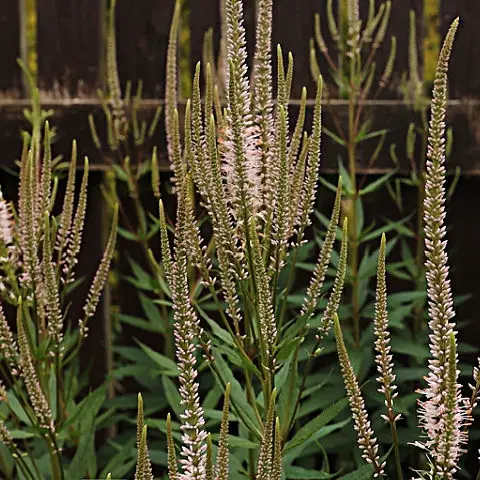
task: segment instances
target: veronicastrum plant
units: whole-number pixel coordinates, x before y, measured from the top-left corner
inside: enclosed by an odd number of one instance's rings
[[[325,302],[318,302],[325,294],[324,281],[336,235],[340,212],[341,188],[339,184],[329,228],[308,286],[299,305],[290,296],[294,285],[297,259],[301,259],[316,195],[320,157],[322,82],[318,77],[312,134],[304,133],[306,90],[302,97],[301,111],[290,136],[288,102],[293,72],[292,56],[285,72],[281,48],[277,50],[278,89],[275,102],[272,89],[272,56],[271,47],[272,1],[264,0],[258,3],[256,45],[253,70],[248,78],[242,0],[229,0],[225,2],[226,34],[226,100],[222,105],[209,63],[204,67],[205,97],[200,101],[201,67],[197,65],[192,88],[193,98],[187,102],[182,136],[176,100],[174,55],[169,56],[167,82],[166,132],[178,204],[174,251],[172,256],[169,231],[162,201],[159,208],[163,254],[157,270],[167,279],[174,312],[174,329],[180,388],[170,404],[180,422],[169,422],[174,436],[181,431],[182,444],[179,478],[205,478],[208,467],[206,424],[218,422],[222,416],[215,408],[228,384],[234,426],[231,478],[247,475],[269,479],[274,446],[285,453],[284,466],[287,472],[301,469],[295,462],[309,451],[319,451],[314,442],[340,425],[328,425],[347,406],[344,399],[321,412],[318,407],[304,411],[300,407],[305,400],[313,400],[318,393],[318,385],[307,384],[307,374],[325,336],[330,330],[341,296],[347,261],[347,221],[343,226],[342,245],[337,275]],[[204,401],[200,402],[198,376],[206,364],[210,367],[216,382]],[[202,346],[205,362],[197,358],[197,345]]]
[[[472,422],[472,412],[477,404],[480,385],[480,375],[477,366],[473,370],[472,396],[464,397],[458,380],[459,374],[457,351],[457,328],[454,318],[455,314],[449,276],[445,218],[446,190],[445,186],[446,130],[445,124],[447,101],[447,77],[448,63],[458,22],[458,18],[453,23],[448,33],[439,57],[434,83],[432,106],[429,130],[426,169],[424,215],[426,272],[428,303],[430,357],[428,361],[429,372],[425,378],[426,384],[419,392],[422,397],[418,402],[418,422],[422,432],[421,437],[412,444],[424,451],[426,462],[422,465],[409,465],[408,473],[422,479],[441,480],[453,479],[460,470],[460,457],[468,448],[468,428]],[[396,424],[400,417],[395,409],[396,390],[393,357],[390,352],[385,270],[385,237],[382,237],[378,262],[376,307],[374,323],[376,360],[378,371],[379,392],[384,396],[386,410],[382,416],[391,426],[392,438],[397,478],[401,479],[408,470],[401,457]],[[335,321],[335,332],[340,362],[361,451],[375,477],[386,476],[387,462],[380,454],[374,431],[371,427],[363,396],[345,346],[338,317]]]
[[[450,28],[439,58],[434,86],[427,158],[424,210],[426,272],[428,291],[430,343],[429,373],[426,378],[426,386],[419,392],[423,397],[418,403],[419,425],[424,433],[410,448],[419,448],[425,455],[425,462],[420,465],[411,465],[408,473],[419,479],[450,480],[460,470],[459,461],[468,444],[467,430],[472,421],[471,413],[477,404],[480,387],[480,370],[474,367],[471,397],[463,397],[458,381],[457,336],[449,277],[445,235],[445,122],[447,99],[447,68],[454,37],[458,24],[458,18]],[[169,478],[200,479],[229,478],[228,468],[233,466],[233,457],[228,456],[228,415],[230,403],[236,402],[232,395],[234,383],[225,383],[225,398],[215,463],[211,438],[205,431],[205,414],[198,395],[198,363],[196,351],[204,336],[199,319],[190,302],[188,274],[188,264],[192,219],[191,201],[189,195],[187,166],[183,163],[183,186],[180,191],[174,253],[172,258],[164,245],[164,260],[173,294],[175,310],[175,330],[180,383],[179,393],[184,412],[180,417],[181,422],[182,460],[177,464],[171,419],[167,420]],[[390,346],[388,319],[386,279],[386,237],[382,235],[378,258],[376,299],[374,323],[376,362],[379,373],[379,392],[384,396],[385,404],[384,420],[390,425],[393,447],[381,458],[376,437],[369,420],[364,399],[345,345],[338,315],[334,314],[334,327],[339,359],[361,452],[368,465],[343,478],[377,478],[389,475],[401,479],[407,472],[398,443],[397,423],[400,418],[396,406],[396,380]],[[263,405],[264,421],[259,441],[255,478],[278,480],[290,474],[284,470],[287,447],[283,442],[279,417],[274,421],[279,405],[275,406],[277,391],[273,389],[269,402]],[[152,479],[143,415],[143,405],[140,396],[137,429],[138,458],[136,478]],[[204,351],[214,369],[215,359],[207,343]],[[250,232],[254,238],[256,231],[251,227]]]
[[[410,14],[409,71],[402,79],[401,88],[407,110],[414,120],[408,129],[404,146],[387,145],[390,131],[375,129],[376,115],[373,101],[387,86],[394,94],[395,81],[389,81],[395,60],[396,40],[392,38],[390,54],[386,59],[378,58],[379,47],[387,36],[391,6],[390,2],[370,3],[365,20],[359,17],[359,2],[353,0],[348,2],[326,2],[323,16],[315,15],[315,38],[310,50],[312,71],[317,75],[320,67],[315,54],[316,49],[324,60],[329,95],[325,102],[330,111],[331,124],[324,126],[325,133],[344,150],[349,161],[345,166],[341,162],[339,168],[344,186],[342,212],[349,220],[349,269],[347,277],[347,294],[339,309],[343,324],[350,324],[345,338],[359,382],[364,382],[375,368],[373,346],[374,334],[372,325],[375,309],[374,281],[377,257],[379,253],[378,242],[382,233],[388,233],[387,256],[393,251],[398,260],[387,265],[387,272],[408,286],[390,295],[390,318],[392,329],[391,351],[402,356],[397,359],[397,387],[402,396],[397,405],[405,418],[415,415],[416,398],[411,393],[415,380],[426,373],[424,364],[428,354],[425,276],[423,246],[424,234],[422,225],[429,100],[425,93],[427,88],[420,76],[414,13]],[[352,429],[348,426],[330,436],[324,445],[328,452],[339,452],[337,468],[349,468],[357,462],[350,448],[344,448],[354,440]],[[392,171],[372,181],[358,174],[358,160],[360,155],[367,156],[369,169],[380,156],[392,157]],[[386,195],[385,186],[398,208],[398,212],[378,223],[368,218],[366,204],[383,200]],[[413,422],[402,422],[399,432],[400,443],[405,444],[417,437],[417,425]],[[388,447],[389,435],[376,410],[372,420],[377,429],[379,443]],[[381,400],[372,383],[366,383],[364,391],[366,404],[373,409]],[[330,375],[326,387],[336,392],[336,398],[343,396],[343,385],[339,378]],[[396,167],[405,156],[412,168],[409,176],[394,175]],[[346,103],[346,119],[338,113],[342,109],[329,103],[337,97]],[[403,198],[407,195],[416,198],[413,212]],[[385,64],[383,72],[374,73],[383,60]],[[448,193],[451,195],[458,179],[457,174]],[[447,154],[450,150],[452,136],[448,133]],[[326,225],[328,221],[320,212],[315,213]],[[324,352],[329,352],[334,345],[327,342]],[[467,297],[457,296],[454,300],[456,304]],[[334,186],[321,179],[332,191]],[[394,124],[393,129],[403,128]]]
[[[105,396],[105,391],[102,387],[81,398],[80,391],[87,379],[80,375],[78,354],[88,332],[88,322],[96,311],[114,250],[116,234],[116,211],[107,245],[79,318],[72,318],[71,301],[69,294],[78,283],[75,271],[82,242],[87,203],[88,161],[85,160],[82,182],[75,201],[77,156],[75,142],[73,145],[64,195],[59,214],[55,214],[60,177],[53,167],[51,148],[51,133],[47,122],[43,128],[34,121],[34,128],[30,140],[26,140],[21,161],[17,207],[0,196],[0,246],[1,254],[0,325],[0,368],[2,381],[0,385],[0,441],[2,474],[4,478],[45,479],[80,478],[88,472],[95,474],[95,461],[85,465],[86,452],[94,452],[94,435],[97,416]]]
[[[361,344],[361,335],[365,318],[364,309],[368,299],[368,284],[372,274],[368,267],[371,257],[365,243],[380,236],[382,229],[365,223],[363,203],[365,196],[378,191],[394,173],[389,173],[369,183],[358,175],[358,159],[361,146],[376,144],[369,157],[367,169],[374,165],[382,151],[388,130],[373,130],[373,109],[367,106],[366,101],[377,98],[389,83],[396,56],[396,39],[392,36],[390,52],[382,72],[378,72],[378,52],[386,37],[391,9],[391,1],[380,2],[378,8],[373,0],[369,1],[368,16],[364,22],[360,17],[359,0],[336,2],[337,14],[334,13],[333,0],[327,0],[325,8],[329,35],[334,49],[328,47],[322,32],[320,15],[315,15],[315,40],[311,40],[310,53],[311,69],[315,79],[320,73],[320,68],[316,55],[316,48],[327,63],[330,81],[326,83],[326,103],[333,125],[324,126],[324,132],[346,152],[346,168],[341,160],[339,165],[344,187],[343,213],[349,220],[349,307],[354,341],[357,347]],[[347,119],[343,120],[336,109],[332,108],[329,100],[334,98],[344,99],[346,103]],[[395,229],[396,224],[392,222],[388,229]],[[330,189],[336,188],[322,179]],[[389,250],[394,245],[390,241]]]

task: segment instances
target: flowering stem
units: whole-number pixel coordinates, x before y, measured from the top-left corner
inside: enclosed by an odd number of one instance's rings
[[[389,417],[389,421],[391,429],[392,439],[394,450],[395,460],[398,480],[403,480],[402,468],[399,449],[399,445],[398,434],[395,420],[390,418]]]
[[[350,267],[352,282],[351,303],[352,301],[352,312],[353,332],[355,343],[358,346],[360,342],[360,317],[359,294],[358,257],[357,217],[356,212],[356,206],[358,198],[358,194],[356,178],[356,139],[357,133],[354,128],[355,110],[355,101],[353,85],[351,85],[352,92],[349,96],[348,123],[349,121],[348,142],[348,159],[350,180],[353,192],[351,198],[349,221],[350,226],[350,234],[349,243],[351,247],[350,256]]]

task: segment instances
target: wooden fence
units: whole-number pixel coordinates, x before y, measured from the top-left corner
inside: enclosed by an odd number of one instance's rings
[[[62,133],[59,149],[66,148],[73,137],[77,138],[83,153],[88,154],[93,164],[101,166],[104,162],[92,143],[86,118],[88,113],[99,108],[97,89],[102,86],[104,77],[105,15],[107,0],[36,0],[38,81],[45,104],[54,108]],[[450,76],[452,104],[450,117],[455,129],[455,152],[451,164],[461,165],[464,174],[480,174],[477,140],[480,135],[479,119],[480,103],[480,30],[477,24],[480,17],[480,2],[473,0],[441,0],[437,22],[439,33],[442,37],[454,17],[461,16],[461,25],[455,47]],[[143,81],[145,102],[143,108],[150,111],[163,99],[166,50],[174,0],[117,0],[116,16],[118,65],[121,83]],[[10,162],[19,152],[18,128],[22,121],[21,113],[26,101],[26,93],[16,59],[25,54],[25,0],[0,2],[0,124],[1,163]],[[325,13],[326,0],[274,0],[274,22],[273,41],[293,53],[295,60],[295,78],[292,97],[298,98],[303,85],[314,91],[309,69],[309,40],[313,35],[313,16],[315,12]],[[399,46],[392,84],[397,85],[402,73],[408,70],[408,17],[410,8],[416,11],[417,18],[417,40],[419,52],[424,50],[424,4],[431,4],[431,0],[393,0],[389,35],[395,35]],[[203,35],[209,27],[213,27],[217,44],[219,35],[218,0],[185,0],[187,14],[182,20],[190,36],[190,65],[201,59]],[[376,102],[377,118],[386,125],[397,125],[406,110],[396,91],[391,91],[389,96]],[[251,48],[255,17],[255,0],[246,0],[245,17]],[[328,142],[322,164],[325,171],[336,169],[336,155],[328,155]],[[361,12],[367,11],[368,0],[360,0]],[[384,55],[388,55],[389,43],[388,37],[382,48]],[[380,162],[377,170],[389,168],[389,164]],[[164,138],[157,138],[157,143],[162,146]],[[333,108],[342,109],[341,102]]]
[[[36,12],[38,69],[37,76],[43,103],[55,110],[54,122],[59,128],[59,140],[55,146],[57,153],[67,154],[72,138],[78,139],[80,153],[88,155],[94,168],[103,169],[107,165],[92,142],[87,119],[89,113],[101,110],[96,90],[104,84],[105,23],[107,0],[36,0]],[[454,284],[458,292],[480,292],[477,270],[480,263],[480,250],[476,244],[480,235],[480,225],[474,212],[479,200],[480,142],[480,0],[438,0],[439,6],[437,28],[441,39],[454,17],[460,16],[461,24],[454,50],[450,75],[451,107],[449,111],[449,122],[454,128],[454,148],[450,166],[461,165],[463,177],[450,208],[453,244],[458,248]],[[151,113],[163,100],[166,52],[174,0],[117,0],[116,19],[118,66],[122,87],[130,80],[135,85],[139,80],[143,80],[145,100],[141,108]],[[20,153],[20,128],[26,125],[21,111],[29,102],[16,59],[25,54],[24,0],[5,0],[0,3],[0,165],[9,165]],[[274,0],[274,43],[281,43],[285,51],[291,51],[295,59],[295,79],[291,97],[298,99],[304,84],[312,95],[314,88],[309,69],[309,41],[313,34],[313,16],[315,12],[325,13],[326,0]],[[399,47],[394,72],[393,84],[398,86],[402,73],[408,70],[409,9],[415,10],[417,21],[417,43],[419,52],[423,52],[425,36],[424,7],[430,0],[392,0],[392,13],[388,35],[396,35]],[[190,70],[201,57],[203,36],[209,27],[213,27],[215,40],[218,46],[220,24],[217,0],[185,0],[188,14],[182,21],[189,36]],[[391,89],[388,95],[374,103],[377,121],[384,127],[393,127],[401,133],[392,140],[402,145],[410,116],[397,91]],[[322,156],[323,172],[335,172],[337,167],[336,148],[325,138]],[[245,8],[250,54],[255,20],[255,0],[245,0]],[[367,168],[366,158],[358,158],[360,172],[379,173],[392,167],[387,155],[382,155],[375,170]],[[477,302],[471,302],[464,310],[467,317],[474,314]],[[162,128],[155,141],[164,152]],[[94,210],[89,219],[98,226],[98,212]],[[389,43],[388,36],[381,51],[387,56]],[[366,12],[368,0],[361,0],[361,13]],[[98,258],[100,249],[98,245],[89,250]],[[334,102],[332,108],[344,109],[342,102]],[[370,205],[371,214],[377,213],[376,205]]]

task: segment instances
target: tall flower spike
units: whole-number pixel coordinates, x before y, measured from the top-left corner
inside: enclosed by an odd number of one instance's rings
[[[337,271],[332,290],[322,317],[321,324],[318,330],[318,338],[323,339],[329,332],[335,317],[337,314],[340,303],[345,281],[345,277],[347,269],[348,243],[348,221],[346,217],[343,224],[341,250]]]
[[[274,434],[275,408],[276,390],[273,390],[270,400],[266,418],[264,426],[258,461],[257,475],[256,480],[270,480],[273,472]]]
[[[318,180],[320,162],[321,142],[322,114],[322,108],[321,104],[322,98],[323,85],[322,76],[317,79],[317,91],[314,110],[313,129],[309,146],[308,159],[306,170],[306,177],[303,192],[303,198],[300,209],[300,228],[304,228],[310,224],[310,216],[312,212],[316,195]]]
[[[168,238],[168,232],[164,208],[162,199],[161,201],[160,199],[159,204],[160,235],[162,260],[162,264],[165,275],[167,282],[171,283],[172,260],[171,255],[170,246]]]
[[[280,421],[277,416],[275,424],[275,431],[274,450],[272,472],[272,480],[281,480],[282,476],[282,441],[281,436]]]
[[[229,470],[229,439],[228,435],[229,431],[229,421],[230,395],[231,385],[228,383],[225,390],[224,401],[218,447],[215,472],[216,474],[216,480],[228,480]]]
[[[301,310],[301,314],[307,322],[314,313],[317,306],[319,296],[324,283],[326,273],[337,232],[340,211],[342,192],[342,181],[339,176],[337,190],[331,217],[323,245],[307,290]]]
[[[171,416],[168,412],[166,424],[167,430],[167,446],[168,468],[168,473],[169,479],[174,480],[177,476],[177,462],[176,458],[175,445],[172,432]]]
[[[86,302],[84,306],[84,317],[79,321],[80,339],[84,339],[88,331],[87,322],[95,313],[100,297],[102,291],[107,280],[111,261],[114,255],[117,234],[118,216],[118,205],[116,205],[113,216],[111,229],[108,241],[98,268],[90,288]]]
[[[261,151],[258,147],[258,129],[254,125],[250,110],[250,90],[247,75],[247,59],[245,35],[245,30],[243,20],[243,0],[226,0],[227,36],[227,51],[229,63],[228,78],[227,127],[222,147],[223,159],[223,169],[228,183],[230,200],[232,204],[237,221],[241,222],[241,230],[244,234],[248,227],[246,215],[257,213],[261,205]]]
[[[209,432],[207,435],[207,442],[206,459],[205,476],[205,480],[214,480],[215,478],[214,474],[213,457],[213,446],[212,442],[211,435]]]
[[[184,413],[180,417],[182,421],[181,429],[183,446],[181,452],[183,458],[180,461],[184,471],[176,476],[177,480],[203,480],[205,474],[206,452],[206,433],[204,429],[205,421],[198,394],[199,386],[197,379],[198,374],[196,362],[197,339],[201,332],[198,318],[191,304],[187,272],[187,265],[185,239],[186,231],[186,206],[181,195],[178,202],[177,227],[175,233],[175,261],[172,266],[171,281],[172,298],[174,306],[174,333],[177,361],[179,372],[179,392]]]
[[[12,373],[18,373],[19,367],[18,360],[19,362],[19,354],[17,344],[15,340],[12,332],[4,314],[3,308],[0,303],[0,355],[6,362],[10,367]]]
[[[147,426],[145,425],[142,430],[141,435],[140,441],[137,454],[137,463],[135,475],[135,480],[153,480],[154,478],[152,472],[151,462],[150,460],[147,443]]]
[[[165,118],[165,125],[167,140],[167,146],[169,158],[173,168],[175,168],[173,161],[173,147],[174,125],[174,113],[177,108],[177,48],[179,24],[180,20],[181,6],[180,0],[176,0],[175,7],[170,29],[167,56],[165,94],[166,103]]]
[[[257,291],[258,307],[258,317],[263,367],[273,367],[272,362],[274,361],[273,350],[277,337],[277,331],[276,320],[272,303],[272,295],[269,286],[269,280],[265,268],[257,231],[256,231],[254,218],[252,216],[249,227],[249,233],[252,244],[251,245],[254,273]]]
[[[51,135],[48,120],[45,124],[44,143],[43,159],[42,164],[39,201],[37,199],[38,211],[38,217],[40,223],[43,220],[45,213],[50,211],[52,174],[52,163],[51,140]]]
[[[457,360],[449,357],[452,353],[451,336],[456,334],[455,328],[452,292],[450,284],[448,262],[445,219],[445,203],[446,199],[445,184],[445,124],[447,100],[447,75],[449,59],[459,21],[457,18],[452,24],[444,42],[438,61],[434,84],[428,143],[424,209],[426,271],[430,336],[430,349],[429,372],[426,378],[427,387],[421,392],[427,398],[419,404],[420,426],[425,430],[426,436],[424,446],[430,453],[434,461],[436,469],[444,473],[446,479],[450,479],[457,468],[459,458],[462,451],[461,446],[465,439],[461,436],[454,436],[449,423],[453,417],[457,420],[456,427],[459,431],[469,422],[465,415],[461,413],[461,406],[447,401],[445,392],[452,392],[457,382],[458,374],[454,375],[450,363]],[[452,443],[454,437],[456,442]]]
[[[354,428],[357,434],[358,442],[360,448],[362,452],[362,456],[374,469],[374,478],[384,475],[384,463],[382,464],[378,455],[378,445],[369,421],[363,397],[345,346],[338,316],[335,316],[334,325],[339,361],[351,409],[354,422]]]
[[[63,253],[69,233],[71,228],[74,206],[75,183],[76,177],[77,155],[77,144],[75,140],[72,143],[72,147],[69,166],[67,182],[61,216],[60,214],[59,226],[57,232],[57,238],[55,248],[58,252],[58,257],[59,261],[62,259]]]
[[[375,345],[377,370],[379,374],[377,381],[380,385],[379,391],[385,398],[385,403],[387,414],[382,416],[390,425],[392,435],[398,479],[402,480],[403,476],[398,444],[398,437],[396,423],[401,416],[395,414],[393,407],[393,400],[398,394],[396,390],[393,360],[391,353],[390,340],[390,334],[388,327],[387,293],[386,282],[386,237],[383,233],[381,241],[378,258],[376,295],[374,325],[374,333],[376,338]]]
[[[14,222],[10,204],[4,199],[2,192],[0,188],[0,239],[6,247],[7,246],[11,245],[13,241],[13,228]]]
[[[34,364],[29,344],[23,324],[22,313],[23,306],[20,301],[17,311],[17,335],[20,354],[20,359],[21,373],[26,386],[29,399],[38,422],[39,426],[53,432],[54,430],[54,425],[51,410],[44,393],[40,384]]]
[[[385,265],[386,249],[386,239],[383,233],[379,251],[377,271],[377,280],[375,310],[374,323],[374,333],[376,337],[375,345],[377,369],[380,375],[376,380],[380,385],[379,392],[385,396],[385,402],[387,409],[387,415],[385,419],[391,422],[398,420],[393,411],[393,400],[397,395],[395,391],[397,387],[394,383],[395,379],[393,372],[393,364],[390,343],[390,334],[388,328],[388,321],[387,298]]]
[[[52,249],[50,221],[48,212],[45,212],[43,247],[43,258],[42,263],[46,292],[46,300],[47,326],[49,334],[53,341],[57,354],[60,353],[60,343],[62,339],[63,317],[60,305],[60,299],[57,281],[52,255]]]
[[[254,119],[255,125],[259,128],[260,154],[260,175],[265,178],[261,180],[264,185],[266,194],[268,199],[269,193],[276,183],[276,179],[272,170],[275,170],[272,160],[273,134],[272,68],[271,62],[272,20],[272,0],[260,0],[257,2],[256,45],[254,57],[253,72],[252,112],[254,112]]]
[[[72,226],[68,238],[66,248],[63,255],[62,264],[63,281],[67,285],[75,280],[74,269],[78,261],[77,257],[81,247],[87,204],[87,195],[89,168],[89,163],[87,158],[85,158],[84,165],[84,171],[81,184],[78,202]]]

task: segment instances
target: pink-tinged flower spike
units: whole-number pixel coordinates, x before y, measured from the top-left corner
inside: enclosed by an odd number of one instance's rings
[[[0,303],[0,358],[4,360],[9,366],[12,374],[17,374],[19,371],[19,353],[17,345],[12,332],[4,314],[2,305]]]
[[[0,239],[4,244],[7,247],[13,243],[13,228],[14,222],[10,204],[4,199],[1,189],[0,190]]]
[[[255,125],[259,128],[259,144],[260,150],[259,157],[261,182],[265,195],[263,202],[271,200],[275,192],[275,187],[277,183],[277,173],[279,169],[273,152],[274,134],[272,87],[272,64],[271,60],[272,54],[271,50],[272,36],[272,0],[259,0],[257,4],[256,43],[254,58],[252,82],[253,94],[251,98]]]
[[[8,447],[12,447],[14,445],[13,442],[13,438],[10,432],[7,428],[4,422],[0,418],[0,443],[2,443]]]
[[[334,322],[335,335],[339,360],[354,422],[354,428],[357,434],[358,442],[359,446],[362,451],[362,456],[374,469],[374,478],[384,476],[384,471],[385,463],[381,463],[378,453],[378,445],[369,421],[363,397],[345,346],[341,329],[337,315],[335,315]]]
[[[171,287],[174,312],[174,333],[177,361],[179,372],[179,392],[184,413],[180,417],[182,421],[181,429],[183,445],[181,451],[182,458],[179,463],[183,466],[183,472],[177,474],[176,480],[203,480],[205,475],[206,459],[206,436],[204,414],[200,402],[198,393],[199,387],[197,379],[198,374],[196,362],[197,339],[201,332],[198,318],[191,304],[187,272],[187,257],[185,237],[188,233],[187,227],[187,210],[186,199],[179,195],[178,202],[178,216],[175,241],[175,260],[172,266],[171,279]],[[181,189],[181,193],[185,194],[185,189]]]
[[[457,350],[451,347],[451,335],[456,336],[454,318],[453,301],[449,277],[445,219],[445,203],[446,199],[445,186],[445,123],[447,100],[447,78],[448,64],[455,35],[459,22],[457,18],[452,24],[444,42],[438,61],[434,84],[431,116],[428,143],[424,209],[426,270],[428,302],[429,306],[430,349],[429,372],[426,378],[427,386],[422,392],[427,399],[419,403],[420,426],[425,430],[426,439],[423,445],[433,459],[435,470],[443,472],[446,478],[452,478],[459,458],[464,437],[453,433],[451,429],[455,426],[459,432],[468,421],[458,401],[454,401],[453,391],[457,382],[456,368],[451,368],[451,363],[456,360],[449,357]]]
[[[477,361],[479,365],[474,367],[473,372],[473,376],[474,384],[469,384],[470,389],[472,390],[472,394],[470,399],[469,410],[470,413],[475,409],[478,403],[480,391],[480,358],[478,358]]]
[[[229,195],[237,221],[242,222],[243,234],[248,227],[246,215],[257,213],[261,205],[261,167],[260,160],[261,152],[258,146],[258,128],[254,126],[250,108],[250,88],[247,73],[247,59],[242,0],[226,0],[225,6],[227,25],[228,84],[227,119],[227,127],[222,139],[223,167],[229,190]]]
[[[20,353],[20,358],[21,374],[25,383],[30,402],[40,427],[54,432],[54,425],[51,410],[44,393],[40,384],[34,364],[28,341],[23,324],[22,315],[22,304],[20,299],[17,311],[17,334]]]
[[[52,255],[52,244],[51,237],[50,220],[48,212],[45,212],[44,221],[43,255],[42,266],[46,292],[46,306],[47,326],[49,334],[53,342],[53,347],[56,351],[56,355],[60,354],[61,346],[63,323],[63,315],[61,309],[59,292]]]
[[[386,269],[385,265],[386,255],[386,238],[383,233],[381,241],[378,258],[376,297],[374,323],[375,345],[377,370],[379,374],[377,381],[380,385],[378,391],[384,395],[387,414],[381,417],[390,424],[395,454],[397,473],[399,480],[403,479],[399,450],[396,423],[399,419],[401,415],[396,415],[393,408],[393,400],[399,394],[395,392],[397,388],[394,382],[396,377],[393,372],[393,358],[391,354],[390,337],[390,333],[388,328],[387,292],[386,285]]]

